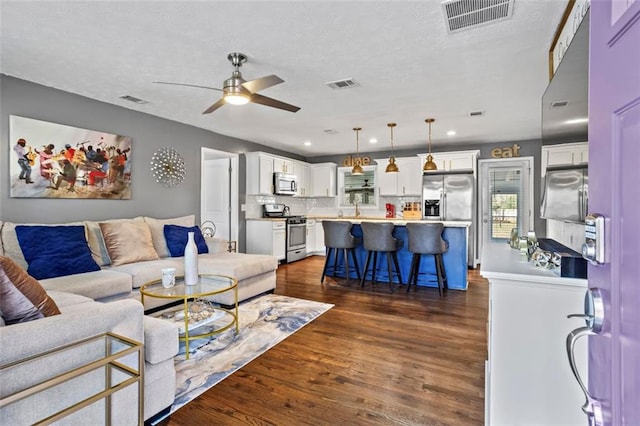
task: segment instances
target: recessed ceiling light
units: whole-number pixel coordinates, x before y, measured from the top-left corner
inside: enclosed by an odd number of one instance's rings
[[[586,123],[588,122],[588,118],[578,118],[576,119],[568,120],[563,123],[567,124],[579,124]]]
[[[375,138],[371,138],[370,140],[369,138],[369,143],[374,144],[375,144],[379,141]]]
[[[447,132],[447,135],[450,136],[454,136],[456,135],[456,131],[452,130],[451,130]]]
[[[310,146],[313,144],[309,141],[305,141],[304,144],[306,146]]]

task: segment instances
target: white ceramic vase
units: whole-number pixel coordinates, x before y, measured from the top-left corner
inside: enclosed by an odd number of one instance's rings
[[[198,283],[198,250],[194,238],[194,232],[188,232],[188,239],[187,243],[185,247],[184,256],[184,279],[185,285],[194,285]]]

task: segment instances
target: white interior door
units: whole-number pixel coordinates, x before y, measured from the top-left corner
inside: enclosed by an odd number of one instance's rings
[[[201,178],[201,222],[210,221],[214,223],[216,228],[215,237],[237,241],[238,229],[238,188],[237,155],[211,149],[203,148],[202,153]]]
[[[533,227],[533,181],[532,177],[533,157],[523,157],[515,159],[479,160],[480,170],[479,176],[480,182],[478,220],[479,225],[478,254],[481,258],[482,246],[489,241],[505,240],[509,239],[512,228],[518,228],[519,235],[525,235]]]

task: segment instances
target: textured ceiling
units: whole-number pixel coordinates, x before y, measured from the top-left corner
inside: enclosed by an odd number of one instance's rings
[[[541,138],[541,98],[548,84],[548,49],[567,2],[559,0],[516,0],[511,19],[451,34],[447,33],[440,1],[238,1],[150,1],[128,2],[102,1],[0,1],[1,26],[0,72],[5,74],[124,107],[307,156],[352,153],[356,147],[353,127],[361,126],[361,151],[389,150],[388,122],[397,122],[393,137],[397,149],[426,146],[427,128],[424,119],[433,116],[433,146],[455,149],[455,144],[504,142]],[[259,93],[302,107],[297,114],[253,104],[242,106],[226,105],[209,116],[200,114],[220,97],[219,92],[204,89],[153,84],[157,80],[221,87],[234,69],[227,60],[228,52],[243,52],[250,58],[241,70],[247,81],[274,73],[286,81]],[[323,83],[352,77],[360,86],[334,91]],[[118,98],[124,94],[150,101],[142,106]],[[484,117],[469,117],[469,111],[484,110]],[[369,138],[378,138],[378,144],[370,145]],[[456,136],[447,136],[448,130],[456,130]]]

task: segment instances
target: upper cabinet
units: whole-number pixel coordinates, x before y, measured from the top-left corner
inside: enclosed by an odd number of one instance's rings
[[[261,152],[251,152],[245,154],[246,158],[246,190],[247,194],[273,194],[273,189],[274,157]]]
[[[325,163],[313,164],[261,152],[250,152],[245,154],[246,158],[246,189],[248,195],[273,195],[273,186],[274,172],[280,172],[292,174],[296,176],[297,189],[296,196],[305,197],[336,197],[336,171],[337,165],[333,163]]]
[[[542,176],[545,175],[547,168],[551,167],[562,166],[580,165],[588,163],[588,142],[583,142],[581,143],[572,143],[542,146],[541,171]]]
[[[292,165],[293,169],[293,173],[297,178],[297,195],[303,197],[309,197],[311,193],[311,187],[310,164],[298,161],[293,161]]]
[[[273,157],[273,166],[274,172],[280,172],[285,173],[294,174],[294,160],[289,159],[281,157]]]
[[[334,163],[318,163],[316,164],[310,164],[311,188],[310,196],[315,197],[336,197],[336,177],[337,165]]]
[[[377,182],[379,189],[379,195],[384,196],[420,196],[422,193],[422,163],[420,157],[416,156],[414,157],[396,157],[396,163],[399,171],[396,173],[386,173],[385,170],[388,163],[388,159],[376,159],[377,167]]]
[[[436,163],[438,172],[445,171],[471,171],[476,172],[477,159],[479,155],[479,150],[470,150],[466,151],[438,152],[432,154],[434,163]],[[427,154],[420,154],[419,156],[423,165],[426,160]]]

